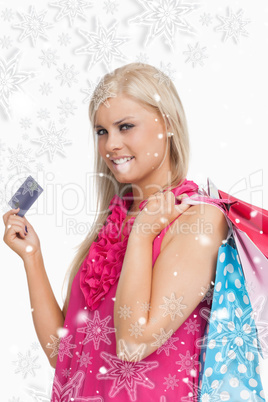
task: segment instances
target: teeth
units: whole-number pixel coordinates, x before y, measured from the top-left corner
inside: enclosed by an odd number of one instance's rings
[[[127,158],[123,158],[112,161],[117,164],[124,163],[127,161],[128,161],[133,158],[131,157]]]

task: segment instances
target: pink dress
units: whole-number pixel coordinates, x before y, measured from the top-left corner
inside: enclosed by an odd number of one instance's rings
[[[65,333],[54,353],[58,355],[52,391],[51,402],[87,401],[106,402],[138,401],[155,402],[197,401],[195,391],[198,387],[199,371],[201,370],[199,361],[200,349],[196,347],[195,339],[203,337],[207,321],[198,313],[202,307],[209,307],[211,300],[206,296],[180,327],[155,352],[143,359],[135,362],[135,355],[131,361],[121,361],[116,354],[116,342],[113,315],[114,303],[118,281],[127,245],[128,235],[135,217],[126,222],[124,229],[125,237],[121,243],[121,228],[123,221],[132,202],[131,191],[121,198],[115,195],[111,201],[109,208],[112,212],[100,232],[97,241],[92,244],[88,253],[73,281],[69,304],[64,324]],[[186,179],[183,183],[172,190],[176,196],[185,192],[190,196],[198,192],[198,185]],[[161,241],[170,224],[154,239],[152,267],[160,252]],[[130,311],[122,308],[119,314],[127,319]],[[140,210],[145,201],[140,204]]]

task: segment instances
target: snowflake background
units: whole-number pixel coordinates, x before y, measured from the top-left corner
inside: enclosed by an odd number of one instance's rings
[[[92,91],[99,80],[105,73],[124,64],[136,61],[155,65],[174,81],[186,112],[191,142],[191,159],[187,178],[205,187],[208,175],[218,188],[268,210],[267,167],[267,100],[268,84],[267,79],[268,5],[264,0],[256,7],[248,0],[216,2],[212,0],[202,1],[156,0],[148,4],[140,0],[78,0],[72,8],[68,7],[69,1],[50,1],[20,2],[16,0],[0,1],[0,208],[2,216],[10,208],[7,202],[28,175],[32,175],[45,191],[27,213],[27,218],[34,227],[40,239],[47,273],[57,300],[62,308],[61,289],[65,272],[75,253],[74,247],[83,240],[93,222],[95,195],[93,185],[93,140],[88,118],[88,103]],[[0,242],[2,277],[0,293],[2,309],[2,344],[7,345],[1,353],[6,376],[1,389],[2,400],[10,402],[23,402],[41,398],[49,400],[51,377],[54,373],[40,345],[33,325],[26,278],[22,262],[4,243]],[[268,362],[260,359],[262,379],[268,376]],[[268,395],[267,382],[263,381],[264,392]],[[159,74],[159,84],[165,78]],[[3,221],[0,226],[4,234]]]

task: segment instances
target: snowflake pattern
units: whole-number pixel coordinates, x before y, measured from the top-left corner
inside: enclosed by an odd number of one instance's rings
[[[160,328],[160,335],[153,333],[152,336],[156,338],[156,342],[152,343],[151,342],[151,346],[155,346],[159,347],[165,343],[171,336],[173,332],[172,328],[167,334],[163,328]]]
[[[178,387],[178,386],[177,382],[179,382],[179,379],[176,379],[176,375],[172,376],[171,375],[170,373],[168,376],[169,377],[164,377],[164,378],[166,381],[162,384],[167,385],[167,389],[172,388],[170,389],[174,390],[174,387]]]
[[[14,13],[13,13],[12,9],[9,9],[7,8],[3,10],[1,14],[1,18],[5,21],[6,21],[10,22],[13,18],[14,17]]]
[[[199,324],[197,324],[197,320],[191,320],[191,318],[189,318],[186,322],[185,320],[185,325],[184,329],[187,330],[187,335],[191,333],[194,335],[195,333],[196,332],[194,331],[199,332],[199,328],[197,328],[201,325]]]
[[[32,341],[31,347],[34,351],[39,350],[40,350],[40,343],[36,341],[34,341],[33,343]]]
[[[130,336],[135,336],[136,340],[138,337],[138,336],[142,336],[143,334],[144,328],[142,328],[142,324],[138,323],[140,322],[135,322],[135,324],[130,324],[131,328],[128,331],[130,332]]]
[[[31,352],[32,351],[28,350],[25,356],[21,353],[19,352],[18,354],[19,360],[11,362],[17,366],[17,368],[14,373],[18,373],[21,372],[23,376],[23,378],[26,378],[28,374],[30,374],[35,377],[35,369],[41,368],[41,366],[36,364],[35,362],[38,358],[38,356],[31,356]]]
[[[77,106],[75,106],[75,102],[74,100],[70,100],[68,96],[65,100],[61,100],[60,99],[61,105],[56,107],[60,109],[60,113],[61,115],[63,114],[66,118],[70,116],[70,115],[74,115],[74,110],[77,109]]]
[[[110,327],[106,326],[111,319],[111,315],[107,316],[105,319],[101,320],[99,314],[99,312],[95,309],[93,320],[83,316],[83,320],[86,321],[86,327],[78,328],[77,331],[81,333],[85,333],[86,335],[82,343],[84,345],[93,340],[95,350],[99,350],[100,341],[102,341],[109,345],[111,344],[111,340],[108,338],[107,334],[116,332],[115,328]]]
[[[9,165],[7,169],[10,169],[17,168],[19,174],[22,172],[24,168],[30,171],[29,163],[35,161],[35,159],[30,157],[32,156],[29,154],[33,151],[30,149],[23,149],[21,144],[17,144],[17,149],[15,150],[12,148],[8,148],[11,153],[9,157],[10,164]]]
[[[5,36],[5,34],[1,39],[0,37],[0,42],[2,49],[6,48],[7,49],[12,46],[12,41],[10,37],[9,36]]]
[[[137,57],[136,55],[136,62],[141,64],[143,65],[148,63],[149,61],[149,59],[146,53],[142,52],[141,51]]]
[[[54,26],[44,21],[44,18],[48,10],[46,10],[37,15],[36,11],[34,6],[30,6],[30,13],[26,14],[18,12],[22,19],[20,23],[12,25],[13,28],[17,28],[23,30],[20,35],[18,40],[21,42],[29,36],[34,47],[36,46],[36,42],[38,37],[40,36],[46,39],[48,39],[47,35],[45,30]]]
[[[167,316],[169,313],[171,316],[171,320],[173,321],[175,320],[175,316],[178,315],[181,317],[183,317],[183,312],[182,314],[181,310],[187,308],[187,306],[180,303],[183,299],[183,296],[177,299],[175,299],[175,293],[172,293],[170,299],[164,296],[163,298],[165,302],[165,304],[159,306],[159,308],[161,308],[165,309],[164,314],[163,312],[163,317]]]
[[[200,64],[202,67],[204,64],[203,60],[206,58],[208,58],[208,56],[204,54],[204,52],[206,49],[206,47],[200,48],[199,42],[198,41],[195,45],[195,47],[190,44],[188,44],[189,51],[184,51],[183,53],[189,56],[187,60],[186,59],[186,63],[190,61],[191,63],[192,61],[192,67],[194,67],[198,64]]]
[[[50,118],[50,112],[45,108],[42,109],[41,107],[41,109],[37,111],[37,118],[40,120],[46,120]]]
[[[146,302],[145,302],[141,304],[141,310],[144,312],[149,312],[151,310],[151,306],[150,303]]]
[[[63,370],[62,371],[62,376],[66,378],[70,377],[71,373],[71,368],[67,369],[67,368]]]
[[[142,0],[137,0],[145,10],[144,13],[138,15],[128,20],[129,25],[132,23],[140,25],[150,25],[150,30],[145,41],[145,46],[147,46],[150,40],[158,36],[164,36],[170,48],[174,51],[173,43],[176,29],[180,31],[195,34],[195,30],[193,28],[184,18],[185,15],[193,12],[199,5],[197,4],[184,3],[176,0],[162,0],[145,2]]]
[[[241,10],[236,14],[232,12],[231,8],[228,8],[228,15],[227,17],[223,16],[216,16],[222,21],[222,25],[215,27],[216,32],[217,31],[221,31],[225,33],[224,38],[224,42],[226,42],[229,38],[233,38],[234,42],[237,44],[241,35],[248,37],[249,33],[245,30],[244,26],[251,22],[248,18],[248,20],[242,20],[242,15],[245,11]]]
[[[239,288],[238,291],[242,293],[242,296],[249,294],[253,294],[256,290],[256,286],[253,281],[248,281],[244,283],[244,285]]]
[[[118,7],[118,3],[116,1],[112,0],[106,0],[104,3],[103,9],[104,7],[106,14],[111,13],[112,15],[119,10],[116,8]]]
[[[200,16],[200,21],[202,24],[202,26],[210,26],[208,25],[212,23],[212,17],[209,13],[205,13]]]
[[[74,82],[78,82],[77,78],[76,77],[79,73],[78,71],[74,71],[74,65],[69,66],[69,68],[64,62],[63,69],[57,69],[57,70],[60,74],[56,76],[56,79],[61,79],[61,86],[65,85],[66,84],[70,87],[72,86]]]
[[[204,296],[201,302],[206,301],[208,305],[212,303],[214,288],[210,286],[212,285],[207,285],[207,288],[201,287],[201,294],[198,294]]]
[[[186,370],[187,375],[189,375],[191,371],[195,369],[195,365],[199,365],[199,361],[196,354],[195,353],[192,357],[190,354],[189,350],[186,351],[186,356],[185,356],[180,353],[179,354],[179,355],[181,359],[180,361],[176,361],[176,365],[177,364],[181,366],[179,370],[177,371],[181,371]],[[196,359],[197,357],[197,360],[194,359]]]
[[[161,66],[157,73],[153,75],[155,76],[154,77],[158,79],[159,86],[160,85],[164,84],[164,85],[169,87],[170,85],[171,80],[175,79],[174,78],[172,74],[176,71],[171,69],[171,63],[169,63],[166,65],[162,62],[161,61]]]
[[[36,166],[36,170],[39,171],[43,171],[44,170],[44,166],[41,162],[37,162],[35,166]]]
[[[59,0],[56,2],[52,2],[48,5],[60,8],[60,10],[56,17],[56,21],[60,21],[61,20],[65,17],[69,17],[69,21],[71,28],[74,24],[74,21],[77,16],[81,17],[82,19],[87,20],[87,16],[85,14],[85,9],[91,7],[92,7],[93,3],[84,1],[84,0]]]
[[[130,307],[128,307],[125,305],[122,307],[118,307],[121,309],[118,312],[120,318],[124,318],[125,321],[127,319],[125,318],[130,318],[133,311],[132,311]]]
[[[231,316],[229,317],[226,307],[215,311],[210,318],[210,313],[206,308],[202,309],[202,316],[205,316],[208,322],[210,327],[209,331],[211,339],[209,342],[207,333],[196,341],[197,346],[204,346],[209,348],[220,347],[221,352],[218,353],[217,360],[215,364],[215,372],[220,373],[222,362],[222,356],[226,356],[225,363],[227,369],[235,357],[238,364],[242,364],[244,366],[245,359],[252,360],[258,356],[256,333],[253,329],[255,325],[254,321],[252,308],[250,304],[242,309],[237,299],[233,297],[234,293],[231,291],[228,296],[234,306],[231,310]],[[267,323],[263,322],[263,333],[258,335],[260,340],[263,337],[267,336],[268,330]],[[248,377],[252,377],[252,365],[249,365],[248,369],[245,374]],[[243,350],[239,346],[243,345],[245,352],[245,356]]]
[[[40,402],[50,402],[51,400],[51,396],[53,383],[54,377],[54,373],[50,372],[49,375],[50,378],[45,391],[42,390],[38,387],[31,386],[31,388],[29,387],[25,387],[26,392],[32,397],[31,401]]]
[[[3,109],[6,114],[10,117],[9,114],[10,110],[9,105],[9,99],[11,94],[17,91],[22,92],[21,85],[24,81],[28,80],[34,77],[34,72],[27,72],[19,71],[18,67],[20,52],[18,52],[11,58],[6,60],[0,57],[0,78],[1,76],[0,85],[0,105]]]
[[[49,48],[46,50],[42,50],[42,55],[38,58],[42,60],[42,65],[46,65],[49,69],[52,65],[56,65],[57,63],[57,61],[55,60],[59,59],[59,56],[56,55],[56,50],[51,50],[53,49]]]
[[[169,357],[170,349],[177,350],[177,347],[173,343],[179,340],[179,337],[170,336],[167,340],[166,337],[167,334],[164,334],[164,337],[163,342],[160,347],[159,346],[156,352],[158,354],[159,354],[163,351],[165,351],[167,357],[168,355]],[[158,343],[158,342],[159,341],[155,342]]]
[[[101,26],[97,18],[96,19],[97,32],[90,32],[83,30],[79,30],[79,32],[87,41],[87,45],[75,49],[74,53],[77,55],[82,54],[86,54],[93,55],[90,60],[87,67],[88,71],[90,70],[92,66],[97,64],[97,62],[102,61],[104,62],[108,71],[110,70],[113,57],[117,58],[121,60],[125,61],[125,57],[119,49],[119,46],[126,42],[129,38],[125,37],[116,37],[116,30],[119,23],[117,21],[110,27],[112,28],[106,30],[103,26]]]
[[[62,33],[58,36],[58,40],[60,44],[60,46],[66,46],[70,44],[71,40],[71,38],[69,34],[67,33]]]
[[[41,84],[39,89],[42,95],[44,95],[48,96],[52,91],[52,85],[51,87],[50,83],[47,83],[43,82],[45,83]]]
[[[55,378],[53,385],[51,402],[61,402],[59,401],[66,402],[73,401],[94,402],[105,402],[101,396],[93,397],[87,396],[89,397],[79,397],[79,392],[81,388],[85,378],[85,373],[79,370],[73,376],[66,384],[63,385],[62,386],[56,373]]]
[[[23,129],[27,129],[31,127],[32,124],[31,119],[27,118],[23,118],[20,120],[20,124]]]
[[[105,374],[99,373],[96,377],[101,380],[106,380],[110,379],[114,381],[108,395],[112,398],[116,396],[122,389],[126,390],[131,401],[137,401],[137,386],[140,385],[152,389],[155,387],[154,383],[148,378],[146,372],[158,367],[159,363],[157,361],[151,362],[138,361],[144,352],[145,344],[140,345],[136,351],[130,355],[123,340],[119,340],[120,355],[127,356],[127,361],[119,359],[119,358],[111,354],[104,352],[100,353],[101,357],[110,365],[110,367]]]
[[[104,104],[108,109],[110,106],[110,102],[109,104],[108,98],[115,97],[117,95],[109,91],[112,86],[112,83],[104,84],[104,82],[102,78],[95,87],[94,83],[88,80],[89,85],[89,89],[83,89],[82,92],[86,93],[88,96],[82,101],[85,103],[89,103],[87,102],[92,101],[94,106],[94,110],[96,110],[99,108],[100,104]],[[95,94],[92,96],[93,92]]]
[[[89,356],[89,352],[87,353],[86,354],[83,350],[82,352],[82,355],[79,354],[79,352],[76,352],[76,353],[79,358],[79,359],[76,361],[80,363],[80,367],[84,366],[83,365],[87,368],[88,364],[92,364],[92,361],[90,361],[94,358]]]
[[[72,141],[66,140],[64,137],[66,131],[66,127],[61,130],[57,131],[55,127],[55,123],[53,120],[50,125],[50,128],[46,130],[42,128],[40,128],[42,135],[40,139],[38,138],[32,139],[32,141],[41,143],[42,145],[41,149],[37,152],[38,155],[48,151],[49,153],[50,161],[54,161],[55,154],[57,151],[64,155],[66,155],[66,154],[63,148],[63,145],[70,144],[73,142]]]
[[[12,203],[17,203],[18,207],[20,203],[20,201],[17,197],[17,195],[24,195],[28,193],[29,193],[32,198],[34,196],[33,192],[36,191],[37,193],[41,193],[42,192],[41,188],[39,188],[37,183],[35,180],[34,181],[30,175],[20,187],[20,191],[16,191],[14,195],[12,197]],[[21,190],[22,188],[22,192]]]
[[[53,349],[53,351],[50,356],[51,358],[57,355],[59,356],[59,360],[62,362],[65,355],[69,357],[73,357],[73,355],[70,350],[77,347],[76,344],[71,344],[70,342],[73,335],[65,336],[61,337],[63,338],[58,338],[50,334],[50,338],[54,341],[51,345],[49,342],[46,346],[48,348]]]
[[[268,356],[268,325],[267,321],[263,320],[260,319],[262,311],[264,310],[266,304],[266,310],[267,308],[267,298],[262,295],[260,295],[254,302],[252,305],[252,312],[251,316],[254,320],[257,331],[259,343],[265,358],[267,358]]]
[[[214,383],[210,384],[209,379],[209,377],[203,376],[202,385],[198,386],[191,382],[186,381],[185,383],[189,386],[190,391],[188,395],[181,398],[181,402],[194,402],[205,401],[222,402],[223,399],[224,401],[223,385],[223,381],[218,381]]]

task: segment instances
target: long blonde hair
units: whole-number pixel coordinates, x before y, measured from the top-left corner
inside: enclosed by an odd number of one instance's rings
[[[79,248],[65,275],[63,286],[68,275],[69,278],[67,292],[64,302],[63,309],[64,315],[66,313],[70,297],[72,282],[88,252],[92,243],[97,240],[99,231],[105,223],[110,211],[108,207],[113,196],[116,194],[122,197],[128,192],[132,190],[131,183],[121,183],[117,181],[103,159],[98,153],[96,136],[94,132],[95,117],[99,106],[102,102],[108,107],[107,99],[122,94],[128,96],[146,106],[163,116],[165,125],[169,124],[169,131],[173,132],[173,136],[170,137],[170,142],[171,182],[174,187],[183,181],[186,177],[188,170],[190,149],[189,148],[189,137],[185,113],[180,99],[176,89],[169,77],[152,65],[141,63],[130,63],[116,69],[111,73],[107,73],[100,81],[92,94],[89,106],[89,117],[93,131],[95,156],[94,163],[94,186],[97,196],[97,211],[106,211],[97,213],[91,228],[85,239],[75,247]],[[162,189],[167,188],[163,185]]]

